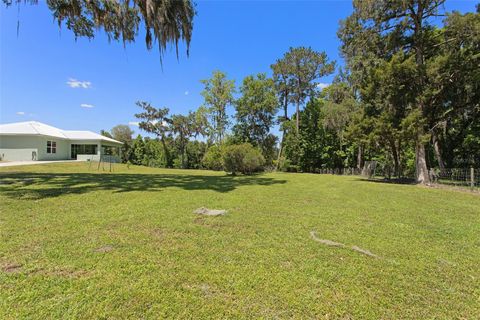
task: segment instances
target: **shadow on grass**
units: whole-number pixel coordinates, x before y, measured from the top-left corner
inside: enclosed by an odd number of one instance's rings
[[[385,184],[398,184],[409,185],[413,185],[417,184],[415,180],[416,179],[406,178],[395,178],[391,179],[381,178],[370,178],[372,179],[364,178],[358,178],[353,181],[362,182],[380,183]]]
[[[260,175],[250,176],[215,176],[193,175],[163,174],[120,174],[62,173],[5,173],[0,175],[0,194],[16,199],[25,199],[32,200],[59,196],[67,194],[81,194],[101,190],[110,190],[116,192],[147,191],[161,191],[166,188],[174,187],[186,190],[211,190],[222,193],[229,192],[240,186],[251,185],[257,185],[266,186],[286,183],[286,181],[277,179],[264,177]]]

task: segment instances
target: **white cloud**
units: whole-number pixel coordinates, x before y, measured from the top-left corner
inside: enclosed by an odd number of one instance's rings
[[[83,108],[94,108],[94,105],[82,103],[80,106]]]
[[[167,125],[168,127],[168,123],[166,121],[162,121],[162,126],[166,127]],[[156,125],[158,122],[158,120],[153,120],[151,123],[154,125]]]
[[[185,95],[189,95],[189,91],[188,90],[184,92]]]
[[[139,122],[132,121],[128,123],[130,126],[137,126],[138,127],[139,126]]]
[[[16,114],[21,116],[25,115],[25,112],[21,111],[17,112],[16,113]]]
[[[72,78],[68,78],[70,79],[66,82],[68,86],[69,86],[72,88],[80,88],[87,89],[91,87],[91,82],[87,81],[80,81],[76,79]]]
[[[322,90],[326,88],[331,84],[329,83],[318,83],[317,86],[320,90]]]

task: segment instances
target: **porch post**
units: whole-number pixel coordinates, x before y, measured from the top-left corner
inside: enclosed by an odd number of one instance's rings
[[[101,142],[98,142],[97,145],[97,153],[98,159],[100,162],[101,158],[103,152],[102,151],[102,146]]]

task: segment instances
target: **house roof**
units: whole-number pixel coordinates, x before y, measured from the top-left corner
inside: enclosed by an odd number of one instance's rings
[[[91,131],[83,131],[63,130],[35,121],[30,121],[26,122],[22,122],[5,124],[0,124],[0,135],[38,135],[70,140],[99,140],[118,144],[122,144],[122,142],[101,135]]]

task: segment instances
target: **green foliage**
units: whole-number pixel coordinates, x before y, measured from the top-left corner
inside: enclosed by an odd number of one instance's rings
[[[135,117],[140,120],[139,127],[143,130],[149,133],[157,135],[159,137],[164,137],[169,131],[168,124],[172,121],[168,118],[169,108],[156,108],[149,103],[144,101],[137,101],[136,104],[138,107],[142,109],[142,112],[135,114]]]
[[[212,170],[219,171],[223,169],[223,147],[219,145],[214,145],[209,147],[202,160],[202,164],[204,168]]]
[[[151,105],[150,103],[142,101],[137,101],[136,105],[141,108],[143,112],[134,115],[140,120],[139,127],[145,131],[149,133],[154,134],[159,138],[162,144],[166,162],[167,167],[171,167],[173,164],[173,160],[166,142],[167,135],[171,132],[171,128],[169,125],[172,119],[168,118],[169,108],[160,108],[158,109]]]
[[[167,167],[167,161],[164,150],[163,144],[159,139],[143,138],[139,135],[133,141],[130,152],[131,155],[129,159],[134,164],[155,167]],[[206,152],[207,147],[206,143],[199,141],[187,141],[185,148],[185,155],[182,157],[180,150],[179,139],[166,138],[165,145],[167,146],[169,155],[172,157],[173,167],[178,168],[198,169],[202,168],[202,160]]]
[[[252,145],[261,149],[264,156],[267,160],[267,163],[272,164],[275,154],[276,137],[270,134],[270,130],[275,123],[275,115],[278,109],[278,103],[275,91],[274,83],[272,79],[267,78],[265,74],[261,73],[256,76],[248,76],[243,80],[243,84],[240,88],[241,97],[236,101],[235,105],[236,111],[235,118],[237,122],[233,128],[234,140],[240,143],[245,142],[251,143]]]
[[[308,172],[314,172],[322,168],[340,168],[351,165],[347,159],[349,154],[346,150],[347,148],[340,138],[337,129],[333,129],[325,125],[326,121],[325,107],[326,103],[325,99],[316,99],[309,102],[301,113],[300,130],[298,134],[295,133],[293,120],[285,124],[285,128],[287,132],[285,143],[287,161],[281,165],[282,170],[293,172],[299,171]]]
[[[144,153],[142,161],[142,165],[153,167],[167,167],[167,161],[164,149],[161,142],[157,139],[152,139],[148,137],[144,139]],[[168,153],[171,154],[171,152]]]
[[[226,146],[223,152],[222,158],[223,160],[223,166],[224,170],[233,174],[234,175],[239,172],[245,174],[251,174],[260,170],[264,164],[265,161],[260,151],[248,143],[242,143],[244,144]]]
[[[288,103],[294,103],[296,106],[296,131],[299,131],[299,119],[300,106],[304,104],[307,98],[314,96],[318,89],[318,80],[322,77],[332,73],[335,67],[335,62],[328,62],[328,58],[325,52],[318,52],[309,47],[292,47],[286,52],[282,58],[277,60],[271,67],[273,71],[277,89],[280,97],[284,99],[284,108],[287,108]],[[285,111],[284,121],[288,118]]]
[[[134,133],[134,131],[130,129],[130,127],[126,125],[117,125],[111,129],[111,138],[112,138],[123,143],[122,147],[121,148],[121,159],[123,163],[125,163],[130,160],[132,149],[131,151],[131,146],[133,141],[132,137]]]
[[[131,128],[127,125],[123,125],[121,124],[116,126],[111,129],[111,137],[116,140],[124,143],[130,145],[132,142],[132,137],[134,133],[134,131],[130,129]]]
[[[227,129],[229,125],[228,116],[225,109],[234,102],[233,94],[235,93],[235,84],[234,80],[228,80],[226,74],[220,71],[214,71],[211,79],[201,80],[201,82],[204,86],[204,90],[200,93],[204,98],[204,110],[210,121],[210,125],[208,134],[211,142],[220,143],[223,141]]]
[[[139,165],[143,164],[143,161],[145,153],[145,145],[141,136],[139,134],[133,142],[132,147],[132,162],[135,164]]]
[[[332,84],[320,91],[318,80],[333,71],[334,63],[329,62],[325,53],[303,47],[292,48],[271,66],[274,78],[270,79],[264,74],[248,76],[242,81],[239,98],[234,102],[235,84],[221,72],[214,72],[211,79],[203,80],[205,104],[194,113],[169,117],[167,109],[156,109],[144,102],[138,105],[143,108],[141,128],[158,136],[168,158],[167,165],[188,168],[204,167],[216,170],[224,169],[225,147],[229,149],[227,170],[238,173],[244,158],[241,144],[248,143],[261,150],[266,167],[276,165],[279,170],[313,172],[326,168],[362,167],[365,160],[377,160],[381,169],[393,176],[401,177],[423,172],[429,167],[480,166],[480,71],[479,67],[480,19],[478,13],[448,13],[441,28],[431,23],[431,18],[442,11],[442,0],[419,0],[409,7],[400,2],[354,1],[354,13],[342,22],[338,34],[342,42],[342,53],[346,61],[346,69],[340,69]],[[226,110],[232,104],[235,108],[233,131],[228,134],[229,122]],[[277,151],[277,137],[271,134],[271,128],[278,122],[283,136]],[[206,145],[192,143],[198,134],[208,136]],[[294,104],[297,111],[290,117],[288,108]],[[425,183],[429,179],[420,173],[417,178]],[[257,158],[252,156],[253,160],[247,159],[254,166]],[[281,116],[277,115],[279,107],[283,109]]]
[[[425,150],[424,137],[428,132],[428,120],[432,105],[426,98],[428,94],[429,78],[426,71],[430,54],[438,52],[437,46],[431,36],[433,19],[442,13],[444,0],[419,0],[408,3],[401,1],[390,1],[357,0],[353,2],[354,12],[342,23],[339,33],[343,43],[342,52],[346,58],[347,64],[354,76],[356,87],[360,88],[361,94],[374,95],[376,103],[371,105],[381,114],[390,113],[381,117],[392,121],[392,128],[396,130],[403,117],[408,114],[408,109],[419,109],[422,120],[415,122],[420,126],[414,130],[417,134],[413,141],[416,151],[417,174],[416,178],[418,182],[425,183],[429,182],[426,154]],[[395,156],[395,162],[398,163],[398,150]],[[391,147],[394,138],[389,137]],[[375,80],[379,81],[377,86],[373,85]]]
[[[109,134],[111,133],[107,131],[102,129],[101,131],[100,129],[100,135],[110,138],[113,138],[111,134]]]
[[[428,181],[424,174],[428,167],[480,165],[477,149],[470,144],[471,138],[480,136],[480,132],[475,124],[480,122],[479,94],[480,90],[480,71],[478,67],[480,35],[480,17],[478,13],[446,13],[443,27],[436,27],[433,21],[434,17],[444,14],[444,0],[419,0],[407,5],[401,1],[360,1],[354,1],[354,11],[341,25],[338,34],[343,43],[341,49],[347,63],[348,75],[347,79],[362,110],[355,113],[347,127],[346,137],[356,144],[369,159],[381,159],[386,167],[392,165],[397,176],[416,172],[418,181]]]
[[[200,113],[194,112],[189,112],[188,115],[173,115],[170,120],[171,126],[171,131],[177,135],[176,140],[176,144],[178,145],[181,159],[181,168],[187,168],[187,146],[190,138],[196,137],[200,134],[205,135],[206,131],[204,127],[205,122],[204,115],[201,110]]]
[[[289,160],[293,165],[297,165],[299,163],[300,151],[301,153],[300,136],[296,132],[296,116],[294,116],[292,120],[284,121],[282,124],[282,130],[284,133],[284,138],[283,145],[285,152],[284,151],[285,158]]]
[[[120,41],[124,43],[135,41],[139,34],[139,28],[142,23],[145,28],[145,40],[147,49],[151,49],[154,42],[158,42],[158,46],[161,56],[169,43],[174,45],[178,54],[178,43],[185,40],[188,54],[193,28],[193,20],[195,13],[194,4],[192,0],[170,1],[124,0],[115,1],[105,0],[92,1],[88,0],[67,1],[63,0],[48,0],[47,5],[59,27],[63,25],[73,32],[76,38],[81,37],[93,38],[100,29],[105,32],[109,40]],[[1,0],[8,6],[15,2],[18,6],[22,3],[37,4],[39,0]]]
[[[203,168],[202,163],[202,161],[206,153],[207,148],[207,144],[204,142],[195,140],[193,141],[188,141],[187,145],[186,146],[186,168],[196,169],[200,169]]]

